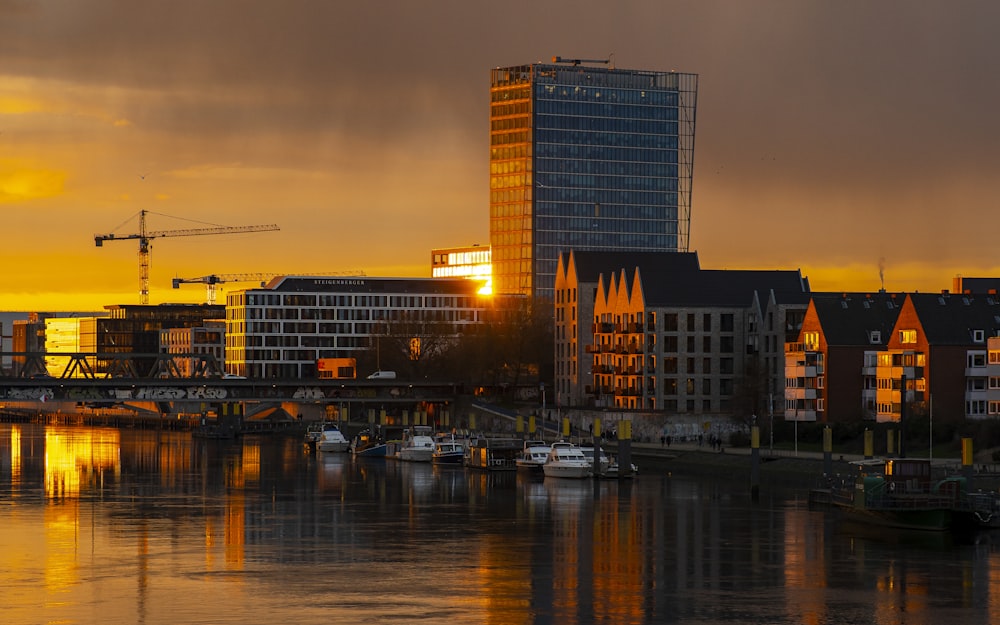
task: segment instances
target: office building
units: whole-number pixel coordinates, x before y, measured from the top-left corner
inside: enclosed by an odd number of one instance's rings
[[[573,251],[675,252],[688,250],[694,149],[697,76],[692,74],[614,68],[605,61],[565,60],[556,57],[552,62],[493,69],[491,83],[490,173],[490,234],[494,293],[552,298],[559,253]]]
[[[353,358],[362,352],[377,351],[380,337],[410,337],[410,350],[428,349],[420,342],[431,333],[447,338],[456,337],[470,325],[481,323],[489,303],[477,294],[480,282],[461,278],[399,278],[300,276],[283,276],[274,279],[265,287],[228,293],[226,309],[226,368],[229,373],[255,378],[318,378],[318,363],[329,358]]]

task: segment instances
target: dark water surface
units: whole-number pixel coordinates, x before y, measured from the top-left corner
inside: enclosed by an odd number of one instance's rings
[[[181,623],[495,623],[499,624],[674,623],[872,623],[881,624],[1000,623],[1000,534],[986,534],[959,545],[942,535],[877,532],[843,525],[828,512],[809,510],[801,493],[767,491],[753,504],[744,485],[646,472],[631,481],[563,481],[387,461],[354,462],[346,455],[310,455],[296,438],[248,437],[234,444],[200,440],[181,433],[2,424],[0,438],[0,624]]]

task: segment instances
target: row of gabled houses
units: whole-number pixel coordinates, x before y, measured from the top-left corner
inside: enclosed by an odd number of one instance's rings
[[[992,287],[976,293],[957,278],[955,292],[944,291],[940,293],[813,294],[802,324],[799,340],[786,344],[786,385],[784,414],[786,419],[829,422],[869,419],[881,422],[896,422],[904,415],[921,414],[947,420],[1000,418],[1000,298]]]
[[[952,293],[813,293],[800,271],[702,270],[696,253],[572,252],[560,255],[555,285],[555,398],[558,405],[662,412],[704,418],[780,414],[788,420],[829,422],[862,420],[895,421],[908,409],[916,413],[927,411],[946,419],[1000,417],[1000,337],[1000,300],[995,292],[1000,280],[956,278]]]

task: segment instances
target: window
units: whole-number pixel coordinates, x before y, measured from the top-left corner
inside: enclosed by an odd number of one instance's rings
[[[686,378],[685,391],[687,395],[695,395],[695,382],[694,378]]]
[[[877,330],[870,332],[870,344],[876,345],[881,344],[881,332]]]
[[[692,357],[688,357],[686,363],[686,367],[687,365],[686,372],[689,373],[694,373],[696,372],[695,368],[695,364],[696,360]]]
[[[803,346],[806,351],[816,351],[819,347],[819,332],[809,331],[811,332],[803,332]]]
[[[734,332],[734,316],[732,313],[720,314],[720,330],[723,332]]]
[[[663,386],[663,394],[666,396],[677,396],[677,379],[673,378],[665,378]]]
[[[969,352],[967,358],[967,368],[982,368],[986,366],[986,356],[985,352]]]
[[[719,353],[734,353],[734,337],[730,336],[720,336],[719,339]]]
[[[728,396],[732,395],[733,391],[733,379],[719,379],[720,394],[724,396]]]
[[[977,343],[981,343],[985,342],[985,331],[981,329],[976,329],[972,331],[973,338],[973,342]]]
[[[687,315],[687,332],[691,332],[695,331],[695,315],[692,313]]]
[[[712,370],[711,362],[711,358],[705,357],[702,361],[702,374],[710,374]]]
[[[712,323],[712,317],[710,313],[704,313],[703,316],[703,332],[707,332],[711,331]]]
[[[734,371],[734,359],[732,358],[725,357],[719,359],[719,373],[726,374],[732,374]]]
[[[905,344],[915,344],[917,341],[917,334],[915,329],[903,329],[905,330],[900,330],[899,335],[900,343]]]
[[[663,352],[668,353],[676,353],[678,350],[678,336],[664,336],[663,345]]]
[[[711,336],[704,336],[703,339],[702,352],[707,353],[711,353],[712,349]]]
[[[687,353],[695,353],[695,336],[688,336],[686,341],[687,345]]]
[[[664,364],[664,368],[663,372],[667,374],[673,374],[678,372],[678,357],[664,357],[663,364]]]
[[[703,378],[702,383],[702,395],[707,395],[705,396],[711,395],[711,378]]]
[[[666,313],[663,318],[664,331],[671,332],[676,332],[678,329],[678,315],[675,313]]]

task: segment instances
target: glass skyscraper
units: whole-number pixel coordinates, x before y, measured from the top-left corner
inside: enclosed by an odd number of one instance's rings
[[[571,251],[688,251],[697,89],[696,74],[620,69],[594,64],[602,62],[556,59],[552,62],[493,69],[491,83],[490,177],[490,231],[494,293],[552,297],[559,252]]]

